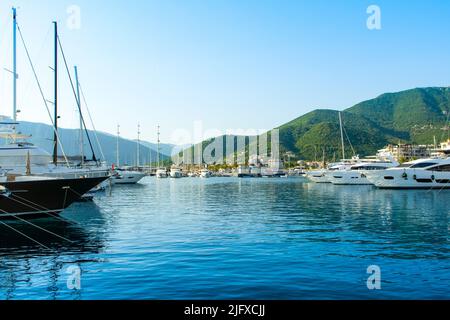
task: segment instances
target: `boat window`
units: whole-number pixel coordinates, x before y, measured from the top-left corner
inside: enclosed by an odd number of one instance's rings
[[[428,162],[420,162],[422,163],[418,163],[410,167],[413,168],[425,168],[431,166],[436,165],[436,163]]]
[[[361,166],[354,169],[355,170],[365,170],[369,171],[374,170],[383,170],[387,168],[383,166],[375,166],[367,165],[365,166]]]
[[[442,165],[433,167],[427,170],[431,171],[446,172],[450,172],[450,164],[446,164],[448,165]]]

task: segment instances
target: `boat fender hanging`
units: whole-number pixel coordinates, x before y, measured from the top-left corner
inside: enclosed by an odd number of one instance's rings
[[[433,181],[435,180],[435,176],[433,174],[431,177],[432,182]]]
[[[0,186],[0,196],[8,198],[11,196],[11,192],[6,187],[2,186]]]
[[[408,177],[407,173],[405,172],[402,174],[402,178],[407,179]]]
[[[417,180],[417,175],[413,175],[413,179],[416,180]]]

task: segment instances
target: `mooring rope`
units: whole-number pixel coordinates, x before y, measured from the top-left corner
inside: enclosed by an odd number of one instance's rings
[[[51,249],[38,241],[32,238],[11,226],[7,224],[0,220],[0,224],[1,224],[14,231],[26,238],[39,245],[43,247],[48,250],[52,250]],[[3,211],[2,209],[1,211]]]
[[[26,201],[34,205],[38,206],[38,207],[34,207],[15,199],[11,198],[10,199],[24,205],[29,207],[30,208],[39,212],[40,213],[45,214],[51,217],[64,222],[71,223],[75,225],[79,225],[79,223],[73,220],[65,218],[61,218],[61,217],[57,215],[57,211],[61,211],[64,209],[58,210],[51,210],[42,206],[31,201],[23,198],[16,195],[11,195],[13,196],[20,199],[24,201]],[[42,210],[43,209],[48,212],[43,212]],[[40,206],[42,208],[41,209],[37,208]],[[54,212],[54,214],[53,214],[49,212]]]
[[[39,226],[17,216],[12,216],[15,218],[32,226],[43,231],[52,235],[56,237],[71,243],[74,243],[74,241],[68,239],[53,232]]]

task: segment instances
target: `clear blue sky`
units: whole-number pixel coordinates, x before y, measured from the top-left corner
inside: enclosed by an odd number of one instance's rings
[[[59,20],[61,38],[71,65],[79,65],[81,80],[98,130],[115,133],[118,121],[125,137],[136,138],[137,122],[141,122],[143,139],[156,140],[156,126],[160,123],[163,142],[169,142],[174,131],[178,129],[192,130],[194,121],[201,120],[205,129],[271,129],[316,108],[342,109],[384,93],[417,87],[450,85],[450,46],[448,36],[450,29],[450,1],[366,1],[362,0],[322,1],[210,0],[147,1],[27,0],[17,1],[1,0],[0,7],[0,114],[11,114],[11,75],[2,69],[11,67],[11,26],[10,7],[19,6],[19,20],[43,84],[48,100],[52,98],[51,71],[48,67],[52,62],[51,20]],[[19,93],[20,119],[49,122],[20,46]],[[77,122],[74,103],[65,76],[61,71],[61,92],[62,126],[75,127]],[[367,30],[367,7],[372,4],[379,5],[382,15],[382,30]],[[69,16],[66,11],[73,3],[81,8],[81,29],[71,30],[65,25]]]

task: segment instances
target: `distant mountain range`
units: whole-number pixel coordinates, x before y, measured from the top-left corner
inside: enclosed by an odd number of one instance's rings
[[[342,112],[345,134],[346,153],[347,157],[357,154],[361,156],[373,155],[379,149],[389,144],[405,143],[422,144],[432,144],[435,136],[437,142],[448,138],[448,132],[450,105],[450,87],[434,87],[432,88],[420,88],[394,93],[386,93],[374,99],[362,102]],[[294,154],[296,159],[321,159],[324,152],[327,160],[337,159],[341,157],[339,116],[337,110],[315,110],[279,127],[280,139],[280,149],[282,153],[290,152]],[[53,131],[50,125],[28,122],[21,122],[19,128],[20,132],[32,135],[30,142],[52,152],[53,146]],[[60,128],[59,132],[66,154],[70,156],[79,155],[79,130]],[[120,139],[120,156],[121,164],[136,165],[137,149],[137,142],[132,140]],[[116,163],[116,136],[106,133],[98,132],[98,138],[106,159],[110,163]],[[141,141],[140,154],[140,164],[156,162],[157,156],[157,144]],[[160,160],[167,160],[173,152],[181,150],[190,146],[179,147],[169,144],[160,144]],[[96,154],[100,156],[100,151],[93,132],[89,131]],[[85,136],[85,150],[87,157],[91,156],[89,145]],[[204,149],[212,140],[208,140],[202,143]],[[236,147],[238,137],[233,135],[233,140]],[[247,147],[250,142],[249,137],[245,137]]]
[[[447,139],[450,107],[450,87],[435,87],[433,88],[420,88],[394,93],[386,93],[374,99],[362,102],[342,112],[345,134],[346,157],[357,155],[364,156],[373,155],[380,149],[389,144],[407,143],[418,144],[433,144],[434,136],[438,142]],[[282,154],[289,152],[295,155],[295,158],[308,160],[321,159],[324,153],[327,160],[338,159],[342,156],[339,117],[339,111],[333,110],[315,110],[279,127],[280,141],[280,149]],[[212,140],[202,142],[203,148],[207,146]],[[249,143],[249,137],[245,137],[247,148]],[[237,137],[233,137],[236,144]]]
[[[18,128],[20,132],[27,135],[31,135],[29,142],[41,147],[52,154],[53,150],[53,129],[50,125],[39,123],[21,121]],[[68,129],[60,128],[59,133],[65,153],[69,156],[80,156],[80,148],[79,139],[80,131],[76,129]],[[121,165],[135,165],[137,162],[137,141],[120,138],[119,142],[120,158]],[[105,156],[105,160],[109,163],[116,163],[116,151],[117,137],[107,133],[97,132],[98,139]],[[157,161],[157,145],[149,142],[141,141],[140,146],[140,164],[144,164]],[[171,154],[172,150],[175,146],[168,144],[160,144],[160,150],[161,160],[167,160]],[[97,157],[100,158],[101,153],[93,131],[88,131]],[[91,158],[92,154],[86,135],[84,135],[84,148],[86,157]]]
[[[389,144],[407,143],[420,144],[432,144],[435,136],[438,142],[448,137],[448,127],[450,107],[450,88],[445,87],[437,88],[420,88],[394,93],[386,93],[374,99],[363,102],[343,111],[342,115],[346,134],[347,156],[353,155],[353,151],[350,147],[350,142],[353,147],[355,153],[364,156],[375,154],[377,150]],[[330,110],[316,110],[294,120],[280,127],[280,141],[282,150],[297,153],[300,158],[313,159],[318,153],[321,158],[324,149],[328,160],[335,155],[338,159],[341,155],[338,111]]]

